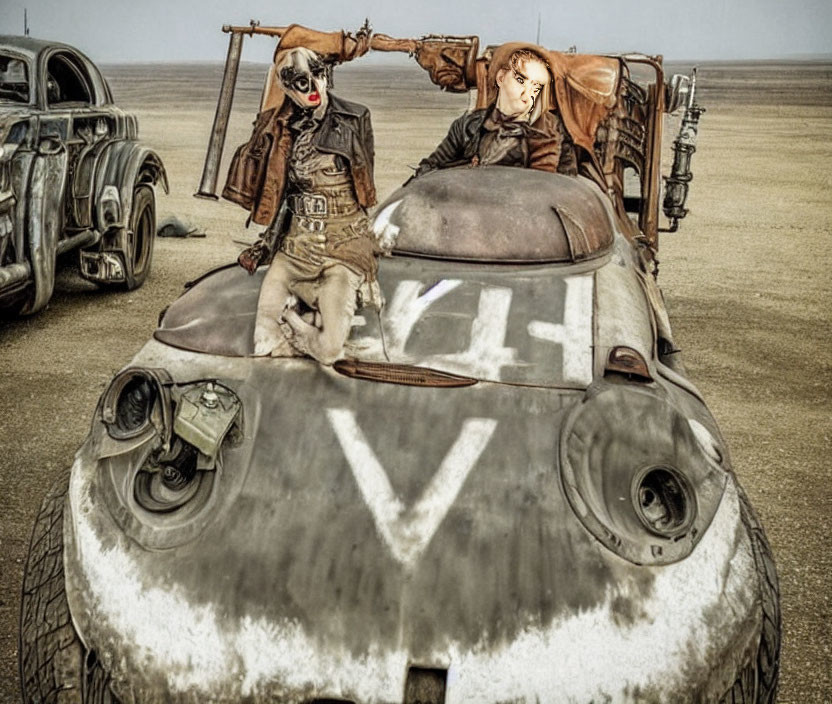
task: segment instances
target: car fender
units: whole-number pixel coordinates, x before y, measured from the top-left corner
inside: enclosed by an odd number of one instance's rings
[[[79,227],[92,228],[96,214],[95,180],[102,154],[107,148],[107,143],[104,139],[85,146],[78,157],[73,180],[67,197],[71,199],[74,221]]]
[[[160,183],[167,194],[169,190],[167,175],[161,159],[156,152],[132,140],[115,141],[102,151],[98,163],[95,194],[96,212],[96,225],[102,233],[115,228],[123,230],[130,221],[133,190],[137,184],[146,183],[155,186]],[[117,208],[111,207],[117,195]]]
[[[45,307],[52,294],[54,286],[57,245],[63,229],[63,209],[62,198],[66,188],[67,172],[67,153],[62,144],[56,152],[47,154],[41,152],[33,161],[28,192],[27,238],[34,290],[32,295],[20,311],[25,314],[31,314]]]

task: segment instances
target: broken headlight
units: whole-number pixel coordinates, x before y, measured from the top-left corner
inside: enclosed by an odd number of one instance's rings
[[[696,514],[695,495],[684,476],[671,467],[648,467],[638,474],[633,484],[632,503],[636,510],[636,514],[648,530],[658,536],[672,538],[685,534],[690,527]]]
[[[169,404],[173,408],[169,438],[150,453],[134,477],[134,498],[139,507],[153,513],[168,513],[188,505],[188,513],[198,510],[206,501],[212,487],[222,445],[231,434],[230,441],[235,445],[239,436],[241,403],[232,391],[215,382],[201,382],[195,384],[171,388]]]
[[[122,440],[138,436],[150,427],[154,412],[158,414],[163,411],[156,402],[162,395],[166,374],[160,370],[150,370],[131,368],[120,373],[113,381],[103,399],[102,418],[108,433],[113,439]]]
[[[158,453],[137,473],[134,485],[134,495],[137,502],[144,509],[154,512],[167,512],[176,510],[193,499],[205,477],[197,475],[196,463],[198,451],[192,446],[176,438],[170,451]]]
[[[215,516],[217,506],[228,499],[239,486],[242,475],[224,473],[225,452],[242,444],[242,403],[233,391],[215,381],[200,381],[178,385],[164,369],[130,368],[118,374],[102,398],[101,417],[107,432],[95,445],[103,473],[111,478],[104,485],[104,498],[113,517],[129,537],[148,549],[164,549],[187,542],[200,532]]]

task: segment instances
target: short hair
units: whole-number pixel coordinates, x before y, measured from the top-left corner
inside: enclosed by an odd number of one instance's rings
[[[548,62],[545,58],[535,52],[528,49],[520,49],[513,52],[499,69],[512,70],[517,70],[521,62],[525,62],[531,60],[537,61],[544,65],[551,80],[552,72]]]

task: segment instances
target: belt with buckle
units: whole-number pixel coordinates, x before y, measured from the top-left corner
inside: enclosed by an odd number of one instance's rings
[[[352,215],[360,211],[360,207],[354,196],[347,190],[328,194],[304,193],[294,193],[287,196],[287,204],[291,212],[298,216],[327,217]]]
[[[317,194],[304,193],[298,194],[290,194],[287,199],[289,209],[296,215],[305,216],[326,216],[329,212],[327,200],[326,196]]]

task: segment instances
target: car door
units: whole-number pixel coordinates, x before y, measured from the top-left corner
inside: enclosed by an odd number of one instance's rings
[[[67,178],[64,205],[64,236],[69,237],[76,233],[93,227],[93,197],[95,168],[99,155],[110,140],[119,134],[119,125],[106,84],[92,63],[84,57],[65,46],[53,51],[46,57],[44,76],[47,121],[60,126],[65,132],[62,137],[66,150]]]

